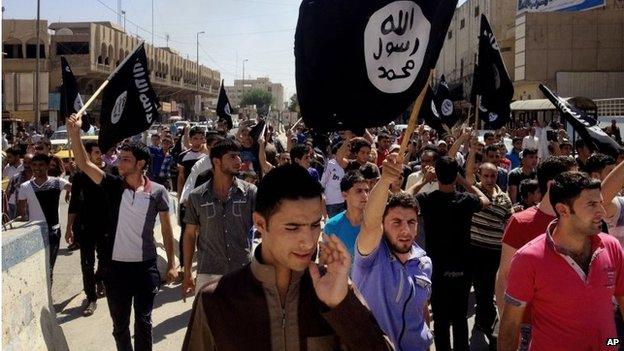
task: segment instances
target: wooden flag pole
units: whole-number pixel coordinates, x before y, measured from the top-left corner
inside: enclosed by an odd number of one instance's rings
[[[295,128],[302,120],[302,118],[299,118],[293,126],[291,126],[290,131],[292,132]]]
[[[476,99],[475,114],[475,131],[478,131],[479,129],[479,119],[480,101],[480,95],[476,95]]]
[[[81,108],[77,113],[76,115],[77,115],[79,119],[83,116],[82,115],[93,102],[99,95],[108,84],[110,79],[106,79],[100,86],[89,99]]]
[[[416,124],[418,115],[420,110],[429,85],[425,83],[425,85],[418,96],[414,104],[411,112],[410,117],[399,151],[399,162],[402,163],[403,161],[404,155],[406,152],[408,144],[415,129]],[[431,81],[431,77],[433,74],[433,70],[431,70],[427,82]]]

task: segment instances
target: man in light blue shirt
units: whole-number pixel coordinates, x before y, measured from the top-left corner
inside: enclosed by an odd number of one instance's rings
[[[359,171],[349,171],[342,179],[340,183],[340,188],[348,209],[330,218],[325,225],[323,232],[327,234],[332,234],[337,236],[345,245],[353,258],[354,252],[355,242],[363,220],[363,215],[364,209],[368,200],[369,186],[367,181]]]
[[[428,302],[431,292],[431,280],[432,268],[431,261],[424,251],[415,242],[417,230],[417,205],[413,196],[405,193],[389,195],[390,185],[398,179],[402,172],[402,162],[397,161],[398,154],[391,154],[385,159],[381,178],[372,190],[364,212],[362,227],[356,241],[355,258],[352,273],[353,282],[364,297],[375,318],[397,350],[423,351],[428,349],[434,339],[429,329],[429,317]]]

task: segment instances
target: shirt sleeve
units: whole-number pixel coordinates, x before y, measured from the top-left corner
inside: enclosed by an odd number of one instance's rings
[[[614,198],[613,202],[616,207],[616,210],[613,216],[604,218],[604,220],[610,228],[624,226],[624,197],[620,196]]]
[[[519,186],[519,180],[518,173],[516,172],[511,171],[508,175],[508,186]]]
[[[199,208],[196,199],[195,194],[190,194],[185,204],[185,211],[183,220],[185,224],[198,225],[199,223],[199,216],[198,212]]]
[[[522,234],[519,227],[519,223],[516,218],[513,214],[505,228],[502,240],[502,242],[512,247],[517,250],[523,246],[522,237],[521,239]]]
[[[71,196],[68,208],[68,213],[71,214],[79,213],[81,205],[79,200],[80,198],[79,194],[82,190],[81,188],[80,175],[73,176],[71,190],[72,196]]]
[[[19,186],[18,199],[19,200],[27,200],[27,194],[28,188],[30,185],[30,183],[29,182],[25,182]]]
[[[379,245],[370,253],[367,255],[362,255],[359,251],[357,244],[357,240],[354,250],[354,265],[361,268],[365,268],[373,266],[376,262],[378,257],[382,247],[380,246],[384,244],[380,241]]]
[[[169,204],[169,199],[167,191],[166,191],[164,187],[160,188],[157,194],[156,200],[156,207],[159,213],[160,212],[168,212],[170,207]]]
[[[505,294],[507,299],[509,298],[524,305],[532,300],[534,292],[535,282],[535,272],[533,264],[529,256],[522,252],[520,252],[515,254],[512,259],[508,279],[508,286]]]
[[[475,194],[470,193],[466,193],[468,206],[473,213],[481,211],[482,207],[481,199]]]
[[[60,190],[62,190],[64,189],[66,185],[71,184],[69,181],[64,178],[60,177],[58,177],[59,182]]]

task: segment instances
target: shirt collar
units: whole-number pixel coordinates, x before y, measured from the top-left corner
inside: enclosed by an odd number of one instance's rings
[[[410,253],[407,261],[406,262],[413,260],[419,259],[422,257],[426,256],[426,252],[421,248],[414,242],[411,247]],[[397,256],[393,253],[385,238],[383,240],[383,244],[387,248],[388,254],[392,262],[394,260],[398,260]]]
[[[558,223],[558,219],[554,219],[547,227],[546,234],[546,239],[548,246],[556,252],[567,256],[567,253],[561,252],[558,248],[553,239],[552,234]],[[604,248],[604,244],[598,235],[590,235],[591,248],[591,252],[595,254],[596,251]]]
[[[255,249],[253,257],[251,261],[251,270],[255,278],[259,280],[263,285],[272,286],[277,287],[276,274],[274,266],[270,265],[264,263],[261,256],[261,248],[262,244],[259,244]],[[291,280],[290,285],[291,285],[299,281],[304,272],[305,271],[291,271]]]
[[[233,186],[240,190],[241,193],[244,193],[245,189],[244,186],[243,181],[242,181],[236,177],[234,177]],[[206,192],[211,191],[212,193],[212,186],[214,178],[215,177],[211,177],[206,183],[206,186],[202,192],[203,196]]]
[[[151,193],[152,189],[152,184],[150,180],[144,174],[143,176],[144,182],[144,186],[139,186],[135,191],[126,181],[124,177],[124,180],[123,185],[125,189],[129,189],[129,190],[137,192],[142,191],[142,192]]]

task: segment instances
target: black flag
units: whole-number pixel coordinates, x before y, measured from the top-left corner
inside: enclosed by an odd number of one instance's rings
[[[480,116],[485,122],[486,129],[496,129],[500,128],[509,122],[511,113],[510,109],[510,105],[514,92],[513,84],[508,74],[503,61],[497,41],[486,17],[482,13],[479,38],[478,63],[475,68],[471,99],[474,102],[477,94],[481,96],[480,110],[479,112]]]
[[[446,127],[445,129],[445,125],[435,101],[436,97],[434,92],[430,85],[428,85],[427,90],[422,103],[420,111],[418,115],[418,119],[425,122],[427,125],[437,132],[438,135],[441,136],[448,132]]]
[[[598,125],[596,120],[570,104],[566,101],[552,92],[545,86],[540,84],[539,88],[544,94],[553,104],[559,112],[592,150],[612,156],[617,159],[620,151],[624,148],[619,145],[616,141],[604,132]]]
[[[143,42],[115,69],[108,78],[109,82],[103,92],[101,112],[101,129],[99,135],[99,141],[100,149],[105,152],[125,138],[138,134],[148,129],[152,122],[159,119],[158,109],[160,104],[150,82],[146,54]]]
[[[227,96],[224,86],[224,81],[222,81],[218,98],[216,112],[219,118],[225,120],[227,124],[228,129],[232,129],[233,125],[232,118],[232,107]]]
[[[83,102],[78,90],[78,85],[75,77],[65,57],[61,56],[61,63],[62,83],[60,89],[60,115],[66,119],[73,113],[77,113],[83,106]],[[86,112],[82,116],[82,129],[85,133],[89,130],[91,125],[89,121],[89,117]]]
[[[358,129],[385,125],[399,116],[411,105],[428,82],[430,71],[436,63],[458,0],[414,0],[392,1],[388,0],[366,1],[344,0],[303,0],[300,7],[295,42],[296,75],[297,95],[302,116],[307,126],[320,131],[344,129]]]
[[[439,114],[439,118],[443,121],[445,125],[451,128],[456,124],[458,118],[454,110],[454,106],[451,97],[450,90],[443,74],[438,85],[434,99],[436,109]]]

